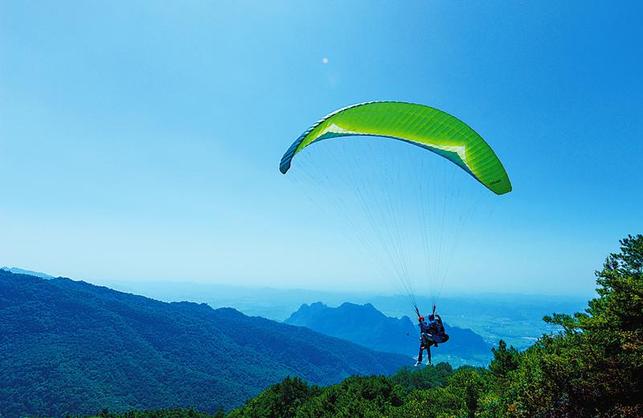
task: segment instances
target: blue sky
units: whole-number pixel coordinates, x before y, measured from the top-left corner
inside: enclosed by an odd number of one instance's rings
[[[387,290],[369,263],[338,237],[335,224],[309,216],[310,207],[276,169],[282,153],[303,129],[326,113],[352,103],[381,99],[422,102],[459,116],[487,138],[502,159],[515,187],[486,224],[477,226],[480,245],[455,272],[446,291],[502,291],[540,293],[587,294],[594,288],[593,272],[624,235],[643,231],[643,29],[640,24],[641,6],[636,2],[401,2],[392,1],[42,2],[0,1],[0,263],[90,280],[179,280],[265,286],[333,289]]]

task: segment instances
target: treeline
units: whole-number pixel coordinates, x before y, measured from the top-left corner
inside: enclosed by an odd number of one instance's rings
[[[586,311],[572,315],[555,314],[544,318],[547,322],[561,326],[561,333],[541,337],[533,346],[521,353],[501,341],[493,351],[494,358],[488,368],[463,367],[456,370],[444,363],[418,370],[404,369],[392,376],[350,377],[339,384],[323,388],[309,385],[297,378],[290,378],[270,387],[241,407],[226,414],[227,418],[258,417],[533,417],[643,417],[643,234],[622,239],[620,252],[608,256],[602,269],[597,272],[598,297],[589,301]],[[154,416],[202,416],[194,411],[176,410],[175,411],[133,412],[125,416],[135,417]]]

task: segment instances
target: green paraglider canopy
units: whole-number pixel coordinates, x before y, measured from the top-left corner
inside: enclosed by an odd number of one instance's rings
[[[344,108],[330,114],[315,124],[299,137],[283,155],[280,165],[280,171],[285,174],[289,169],[294,156],[308,146],[325,139],[349,136],[372,136],[396,139],[427,149],[455,163],[490,190],[499,195],[510,192],[512,188],[509,178],[502,164],[492,149],[477,132],[457,118],[437,109],[423,105],[411,103],[388,101],[362,103]]]

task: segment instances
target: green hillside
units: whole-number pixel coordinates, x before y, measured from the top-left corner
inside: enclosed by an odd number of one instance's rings
[[[562,327],[561,333],[542,336],[531,348],[521,352],[501,342],[493,351],[493,360],[488,368],[463,367],[456,370],[444,363],[418,370],[404,369],[392,376],[351,377],[338,384],[323,388],[312,386],[297,378],[290,378],[270,387],[241,407],[228,414],[228,418],[293,417],[394,417],[407,418],[486,417],[643,417],[643,234],[621,240],[621,251],[608,257],[601,271],[597,272],[598,297],[589,301],[586,311],[572,316],[556,314],[544,320]],[[131,412],[130,417],[165,416],[170,417],[197,416],[195,411],[175,410],[171,411]]]
[[[353,374],[390,374],[409,361],[407,357],[375,352],[348,342],[319,334],[304,328],[291,326],[256,317],[248,317],[232,309],[212,309],[208,306],[191,303],[166,303],[62,278],[46,280],[37,277],[0,270],[0,416],[88,414],[107,408],[112,411],[176,407],[193,407],[209,412],[237,406],[266,387],[288,376],[296,376],[319,385],[334,384]]]

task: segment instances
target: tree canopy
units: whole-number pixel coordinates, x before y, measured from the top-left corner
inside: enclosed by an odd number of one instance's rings
[[[572,315],[556,314],[545,317],[546,321],[559,326],[559,332],[543,336],[530,348],[521,352],[501,341],[493,351],[494,358],[488,368],[461,367],[455,370],[445,363],[416,370],[406,368],[391,376],[349,377],[339,384],[326,387],[310,386],[301,379],[290,378],[270,387],[238,409],[233,410],[227,415],[234,418],[279,416],[284,417],[482,417],[643,417],[643,396],[641,392],[643,373],[643,234],[621,239],[620,251],[608,256],[601,270],[597,271],[597,297],[589,301],[586,311]],[[155,416],[190,417],[198,416],[191,410],[165,411],[160,415],[125,415],[133,417]]]
[[[643,234],[621,239],[620,251],[608,256],[601,270],[597,271],[597,297],[589,301],[586,311],[572,315],[556,314],[545,317],[546,321],[560,326],[560,332],[542,336],[530,349],[520,352],[501,341],[493,351],[494,359],[487,369],[464,367],[454,370],[445,363],[419,370],[404,369],[389,378],[379,376],[350,378],[338,385],[299,392],[307,395],[296,399],[298,407],[287,415],[294,417],[346,417],[350,416],[373,417],[391,416],[402,417],[573,417],[584,416],[607,417],[643,417],[643,396],[641,392],[643,372]],[[266,405],[257,405],[257,398],[231,413],[235,417],[255,417],[259,408]],[[264,397],[267,402],[281,402],[284,398]],[[284,381],[297,387],[301,382]]]

